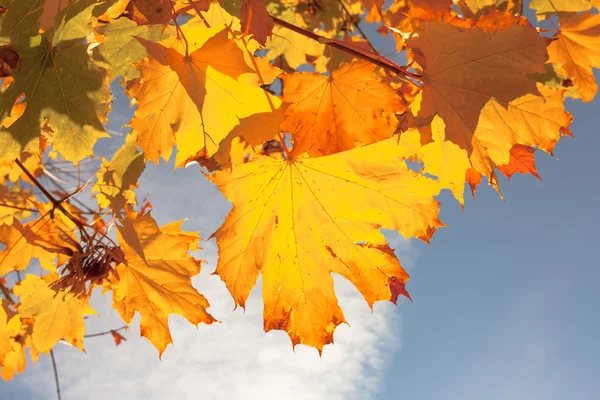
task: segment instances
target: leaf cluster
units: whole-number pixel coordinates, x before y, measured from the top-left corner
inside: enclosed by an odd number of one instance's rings
[[[211,235],[220,250],[216,271],[237,305],[243,307],[259,276],[263,276],[264,330],[285,330],[294,345],[305,344],[322,351],[345,318],[334,291],[332,272],[351,281],[370,306],[381,299],[396,303],[400,295],[410,298],[405,286],[409,278],[381,231],[383,227],[428,242],[442,224],[437,194],[448,189],[463,207],[466,183],[474,195],[483,179],[501,194],[497,174],[529,173],[539,178],[534,161],[535,150],[551,153],[559,140],[570,133],[571,116],[563,107],[567,96],[590,103],[598,90],[592,71],[600,66],[600,5],[597,0],[532,0],[536,21],[525,19],[521,0],[398,0],[384,6],[381,0],[11,0],[0,9],[0,243],[0,289],[4,297],[0,309],[0,362],[2,378],[8,379],[25,368],[27,348],[34,360],[62,340],[84,350],[85,317],[95,312],[88,303],[95,288],[112,295],[112,304],[127,325],[140,313],[140,332],[162,353],[172,340],[168,325],[168,315],[179,314],[194,324],[215,322],[206,299],[190,282],[200,271],[203,261],[190,254],[201,249],[199,233],[182,230],[182,220],[159,226],[149,211],[151,203],[137,200],[135,190],[147,163],[174,160],[175,169],[196,164],[234,206],[221,227]],[[136,108],[124,141],[111,136],[106,128],[113,97],[109,84],[117,79]],[[116,142],[118,149],[108,158],[93,153],[99,139]],[[386,37],[396,43],[393,54],[383,54],[377,46]],[[365,23],[377,24],[377,39],[364,34]],[[118,345],[124,338],[114,329],[109,331]]]

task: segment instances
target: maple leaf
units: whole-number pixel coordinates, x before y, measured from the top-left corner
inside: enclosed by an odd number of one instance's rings
[[[448,129],[447,136],[464,149],[472,150],[472,138],[483,108],[492,98],[504,104],[528,94],[537,94],[536,82],[527,75],[543,72],[547,56],[544,39],[532,28],[516,26],[497,32],[485,32],[478,28],[468,29],[460,28],[441,22],[432,22],[416,37],[411,38],[408,42],[415,55],[415,60],[424,68],[422,100],[420,107],[419,116],[438,114],[446,123]]]
[[[31,206],[35,201],[36,197],[34,193],[26,189],[22,189],[15,185],[8,185],[0,183],[0,227],[2,224],[11,225],[14,218],[21,220],[29,218],[31,215],[32,210]],[[0,171],[3,169],[0,166]],[[0,265],[0,270],[2,269]]]
[[[110,332],[112,336],[116,346],[119,346],[122,342],[128,340],[123,336],[116,330],[111,330]]]
[[[260,44],[265,45],[267,39],[271,36],[274,25],[274,23],[266,8],[265,0],[244,0],[241,9],[241,26],[242,30],[245,35],[251,34]]]
[[[509,163],[498,166],[499,170],[510,179],[515,173],[519,172],[523,174],[529,173],[541,180],[541,178],[538,173],[535,165],[535,161],[534,157],[535,149],[525,146],[516,143],[512,148],[510,152],[511,155]]]
[[[588,10],[593,6],[592,0],[531,0],[529,7],[535,11],[539,21],[548,18],[551,14],[567,12],[580,12]]]
[[[13,290],[16,295],[21,296],[18,312],[21,317],[34,318],[32,336],[33,344],[38,351],[48,353],[57,342],[62,339],[68,342],[83,351],[83,338],[85,331],[84,316],[96,313],[88,304],[88,298],[77,298],[63,292],[57,292],[51,289],[48,285],[57,277],[52,275],[42,278],[28,274],[22,282],[15,286]]]
[[[396,39],[396,47],[399,52],[405,50],[405,42],[412,34],[424,28],[426,22],[435,21],[444,21],[449,23],[456,24],[460,21],[464,23],[464,19],[458,19],[456,13],[451,9],[453,5],[452,0],[406,0],[408,1],[395,2],[387,9],[383,15],[383,20],[384,24],[378,28],[379,32],[385,35],[390,31],[394,32]],[[409,62],[413,63],[410,58],[411,54],[409,53]]]
[[[122,225],[118,226],[117,237],[126,259],[118,265],[109,285],[113,292],[113,306],[119,313],[125,322],[129,324],[137,311],[141,314],[140,327],[141,335],[149,339],[162,355],[167,345],[172,342],[168,324],[168,314],[180,314],[197,326],[200,322],[209,324],[216,321],[207,311],[210,303],[191,285],[191,278],[200,272],[201,261],[189,256],[188,251],[193,243],[197,244],[199,238],[190,234],[166,233],[160,229],[150,214],[145,214],[134,219],[125,219]],[[171,233],[172,227],[165,230]]]
[[[9,314],[14,314],[8,308],[8,301],[3,299],[0,303],[0,365],[4,365],[4,360],[7,354],[13,350],[11,339],[15,334],[15,332],[10,325],[10,319]]]
[[[534,29],[515,20],[516,25],[486,32],[479,28],[460,28],[441,22],[430,22],[419,35],[410,39],[408,43],[415,53],[415,60],[424,67],[423,90],[411,106],[417,116],[417,126],[427,123],[437,113],[446,123],[446,138],[468,151],[472,166],[490,179],[492,184],[497,186],[494,170],[495,166],[509,163],[511,147],[516,143],[538,147],[550,153],[561,136],[567,132],[571,119],[569,114],[564,111],[561,91],[547,88],[537,83],[530,75],[544,71],[544,64],[547,58],[544,41]],[[424,144],[432,139],[424,137]]]
[[[16,270],[25,270],[29,265],[31,261],[34,257],[39,259],[41,265],[48,269],[52,270],[54,262],[55,255],[45,250],[37,245],[36,241],[42,239],[35,233],[34,229],[38,230],[43,229],[44,224],[29,223],[24,226],[15,218],[10,225],[4,224],[0,226],[0,242],[4,244],[4,249],[0,251],[0,275],[6,275],[9,271]],[[32,226],[36,228],[31,229]]]
[[[218,151],[206,162],[207,167],[211,170],[221,169],[231,167],[233,158],[237,164],[249,153],[244,149],[247,147],[253,147],[275,138],[280,131],[280,126],[286,117],[285,112],[288,105],[284,103],[277,109],[271,112],[260,113],[241,119],[240,123],[220,142]],[[231,146],[236,139],[244,142],[248,146]],[[235,154],[232,154],[232,149],[234,149]]]
[[[411,0],[410,8],[408,10],[406,14],[412,18],[419,19],[423,21],[439,21],[444,20],[447,16],[451,15],[451,8],[453,4],[453,0]]]
[[[274,60],[283,55],[290,68],[295,69],[303,64],[310,63],[310,59],[317,59],[323,55],[325,45],[317,42],[302,35],[279,26],[275,26],[273,30],[273,35],[267,42],[265,46],[268,51],[266,57],[270,60]],[[270,14],[277,15],[278,18],[302,28],[306,28],[307,25],[302,16],[295,12],[295,5],[284,2],[281,4],[272,3],[268,4],[268,10]]]
[[[134,190],[138,185],[138,180],[145,168],[145,163],[143,154],[137,150],[136,136],[130,133],[126,138],[125,144],[117,151],[110,162],[103,159],[101,169],[97,172],[98,180],[94,187],[94,191],[98,192],[97,199],[100,207],[105,208],[109,206],[115,215],[120,215],[126,204],[135,204],[136,200]]]
[[[128,94],[136,98],[138,107],[130,124],[138,135],[138,144],[148,159],[157,163],[161,155],[166,161],[170,156],[176,133],[178,152],[176,165],[181,165],[190,157],[204,150],[207,156],[216,151],[218,144],[238,122],[239,118],[271,109],[263,90],[258,87],[236,80],[241,74],[254,72],[244,61],[243,53],[236,43],[228,39],[228,30],[186,28],[187,24],[182,28],[190,42],[193,36],[197,48],[187,57],[176,50],[138,38],[152,58],[141,61],[137,66],[141,73],[141,78],[128,87]]]
[[[30,179],[17,164],[14,159],[0,164],[0,183],[6,184],[7,180],[16,184],[19,180],[32,184]],[[42,175],[44,168],[39,155],[26,152],[24,152],[19,155],[19,160],[34,177],[38,178]]]
[[[478,18],[484,15],[499,12],[507,12],[513,14],[521,14],[520,10],[524,0],[458,0],[457,6],[464,16],[468,18]]]
[[[56,17],[60,23],[54,28],[38,36],[37,20],[42,9],[35,8],[39,1],[11,0],[6,6],[7,10],[0,20],[0,42],[13,46],[22,58],[22,69],[11,71],[14,81],[0,94],[0,120],[11,114],[14,103],[24,95],[26,106],[22,115],[7,128],[0,129],[0,146],[3,160],[15,158],[21,150],[37,153],[41,126],[47,121],[55,131],[54,148],[70,161],[77,162],[92,153],[92,147],[98,138],[107,136],[101,122],[110,108],[111,95],[109,90],[106,71],[92,62],[88,56],[84,40],[90,29],[90,23],[95,10],[95,5],[88,6],[87,2],[80,1],[61,11]]]
[[[173,18],[174,2],[173,0],[131,0],[127,8],[130,16],[138,25],[151,24],[161,24],[165,25]]]
[[[397,121],[394,113],[405,109],[400,98],[391,87],[380,82],[373,75],[375,65],[361,61],[347,64],[332,73],[330,77],[319,74],[303,72],[283,76],[283,102],[293,103],[287,110],[288,117],[282,126],[283,130],[291,133],[294,139],[294,146],[292,153],[296,155],[308,152],[311,156],[326,155],[353,148],[358,144],[366,144],[390,137],[394,132]]]
[[[108,24],[96,28],[95,31],[103,37],[97,46],[93,48],[93,52],[94,60],[100,65],[110,70],[111,79],[122,76],[125,81],[132,80],[141,76],[134,64],[140,61],[148,55],[145,48],[136,38],[140,38],[155,42],[159,42],[175,35],[175,28],[170,26],[154,25],[145,25],[139,26],[133,21],[126,18],[120,18],[115,20],[111,20]]]
[[[600,34],[600,15],[587,12],[580,14],[559,14],[560,29],[557,35],[557,39],[548,46],[549,61],[557,64],[557,71],[561,74],[572,79],[577,90],[574,95],[571,90],[569,94],[586,102],[592,101],[598,89],[592,68],[600,68],[600,42],[597,38]]]
[[[18,314],[8,308],[8,302],[2,299],[2,304],[0,312],[0,337],[1,347],[0,352],[2,357],[0,357],[0,376],[6,381],[12,379],[16,372],[20,373],[24,370],[27,360],[25,352],[26,344],[29,345],[31,357],[35,363],[38,358],[39,353],[33,346],[31,342],[31,328],[28,324],[23,322]]]
[[[367,11],[366,20],[368,22],[377,22],[381,21],[382,10],[385,0],[361,0],[362,3]]]
[[[454,143],[445,139],[445,125],[441,117],[435,116],[431,124],[431,136],[434,141],[423,146],[421,150],[424,167],[423,172],[436,176],[443,187],[449,188],[461,205],[464,206],[464,198],[463,194],[466,175],[470,165],[469,159],[466,151]]]
[[[264,330],[279,329],[286,330],[294,345],[301,343],[322,349],[325,344],[332,342],[334,328],[345,320],[334,293],[332,271],[346,277],[358,288],[369,305],[379,300],[396,301],[398,294],[406,294],[404,287],[408,277],[382,235],[379,228],[396,229],[405,237],[417,237],[427,241],[441,223],[438,218],[438,204],[433,197],[441,190],[438,182],[409,170],[404,162],[409,155],[403,147],[397,145],[395,137],[374,144],[319,158],[278,160],[260,155],[250,162],[234,166],[231,172],[219,171],[209,177],[234,205],[222,226],[214,233],[220,251],[216,272],[225,283],[237,305],[244,306],[260,272],[263,278]]]
[[[98,21],[104,21],[106,22],[112,19],[116,19],[123,15],[123,14],[127,13],[126,9],[130,2],[130,0],[114,0],[104,13],[98,17]]]

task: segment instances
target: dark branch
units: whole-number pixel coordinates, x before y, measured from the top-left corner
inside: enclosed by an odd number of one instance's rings
[[[61,396],[59,381],[57,367],[55,358],[53,350],[51,348],[50,353],[51,359],[54,373],[55,383],[56,385],[57,399],[60,400],[62,399]]]
[[[344,43],[338,40],[325,37],[314,33],[308,30],[304,29],[273,16],[271,17],[276,24],[318,42],[339,50],[343,51],[356,57],[367,61],[397,74],[420,81],[421,77],[408,71],[404,68],[385,58],[374,53],[365,51],[360,51],[350,47]]]

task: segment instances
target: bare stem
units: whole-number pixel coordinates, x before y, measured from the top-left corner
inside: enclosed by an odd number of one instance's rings
[[[355,16],[356,15],[352,15],[345,5],[344,0],[338,0],[338,2],[341,6],[345,13],[346,13],[347,17],[351,19],[354,26],[361,35],[367,42],[372,51],[378,55],[379,55],[379,53],[369,39],[365,33],[359,25],[358,21],[356,21]]]
[[[119,328],[97,333],[85,335],[84,338],[88,338],[102,336],[110,334],[113,332],[116,332],[127,329],[127,325],[126,325]]]
[[[340,50],[390,71],[418,81],[420,81],[421,77],[408,71],[404,68],[387,59],[372,52],[362,51],[349,47],[345,43],[338,40],[325,37],[314,33],[310,31],[292,24],[273,16],[271,16],[275,24],[276,24],[306,37],[336,49]]]
[[[54,353],[52,349],[51,348],[50,353],[54,375],[56,387],[57,397],[58,400],[62,400],[60,389],[59,380],[56,362]]]
[[[109,237],[104,233],[98,230],[84,221],[78,219],[71,214],[61,203],[66,199],[57,200],[27,169],[21,162],[18,158],[14,160],[21,169],[29,178],[42,192],[49,200],[53,204],[53,209],[57,209],[59,210],[76,225],[82,235],[86,235],[85,229],[88,228],[98,232],[116,247],[118,247],[116,243]]]

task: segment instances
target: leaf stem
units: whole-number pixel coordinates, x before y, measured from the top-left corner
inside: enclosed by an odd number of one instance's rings
[[[384,57],[378,55],[372,52],[362,51],[352,48],[343,42],[338,40],[325,37],[314,33],[310,31],[292,24],[273,16],[271,16],[275,24],[323,44],[342,51],[381,67],[390,71],[418,81],[422,80],[420,76],[412,73]]]

